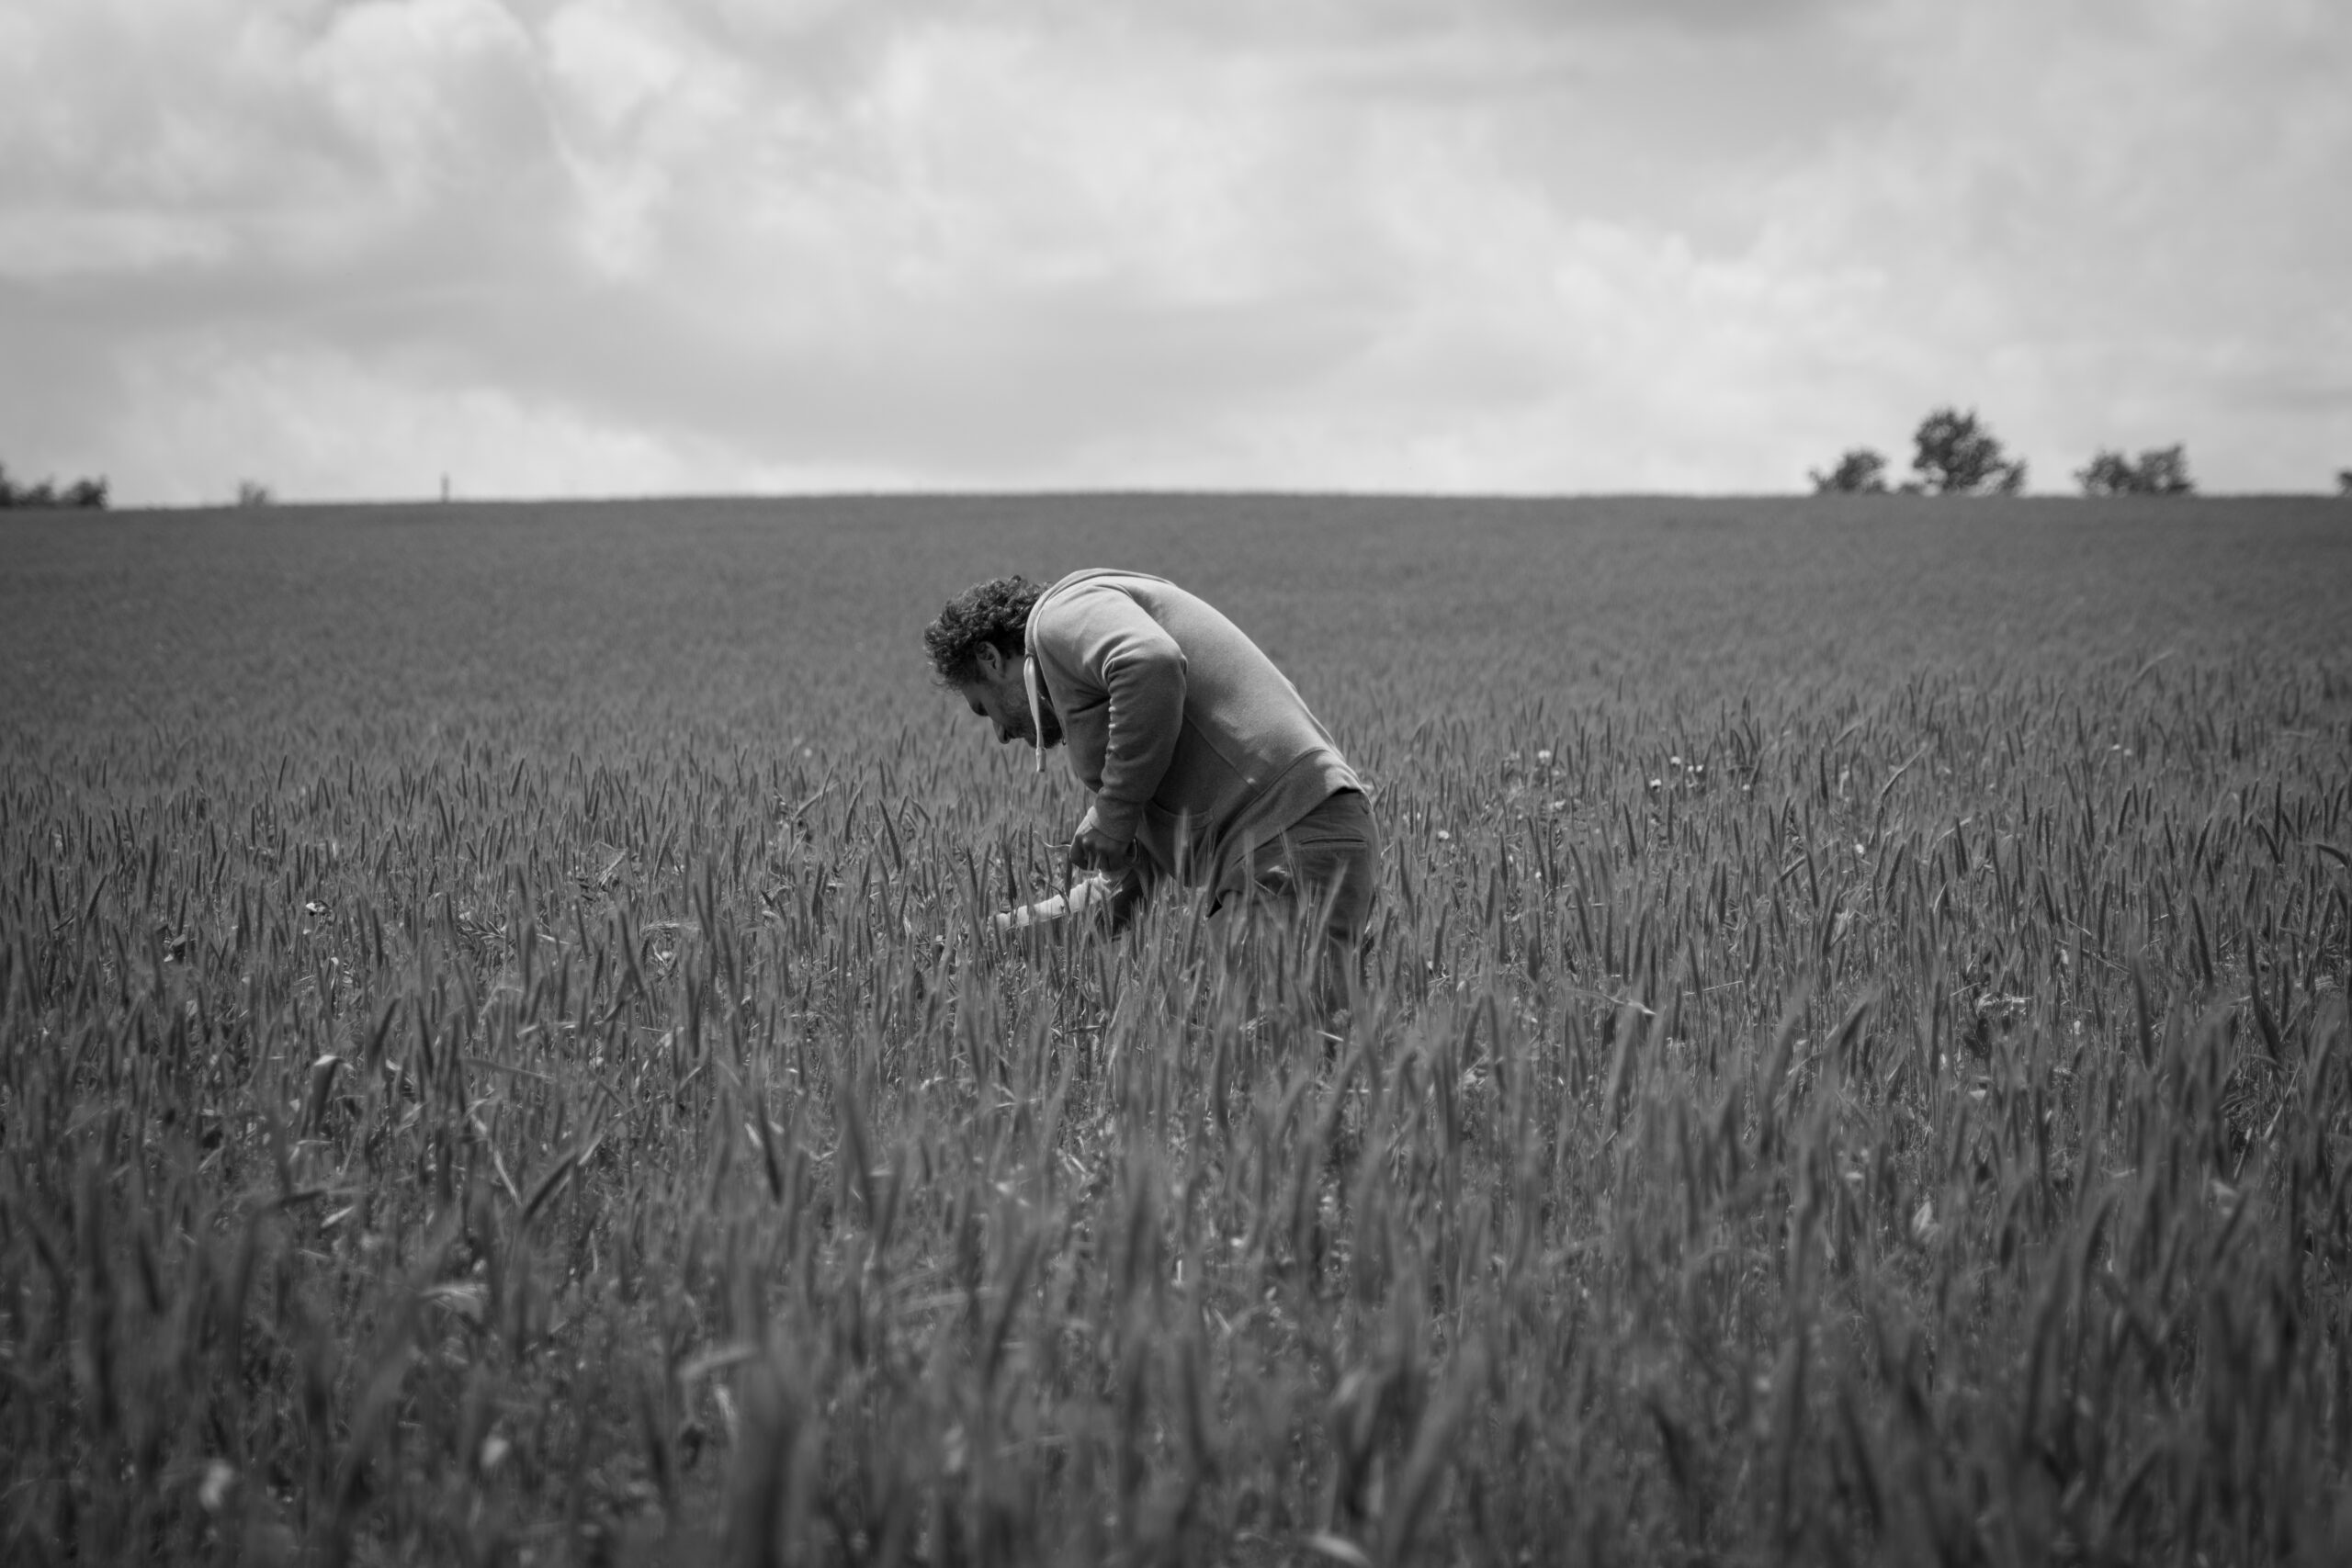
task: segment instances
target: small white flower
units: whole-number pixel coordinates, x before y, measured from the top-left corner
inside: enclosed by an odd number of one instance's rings
[[[207,1513],[218,1514],[226,1503],[238,1477],[235,1468],[223,1460],[216,1458],[208,1461],[198,1485],[198,1501]]]

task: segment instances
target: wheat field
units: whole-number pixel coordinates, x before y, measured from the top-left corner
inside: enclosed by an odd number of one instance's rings
[[[2352,1543],[2352,1067],[2345,998],[2352,908],[2352,509],[2314,502],[1479,502],[1118,496],[301,508],[0,522],[0,1551],[8,1562],[1091,1563],[2341,1563]],[[1288,959],[1166,897],[1133,934],[991,938],[985,915],[1048,886],[1081,798],[1056,759],[1042,780],[926,680],[919,628],[967,581],[1091,565],[1160,571],[1225,607],[1291,674],[1373,787],[1385,874],[1357,1003],[1335,1041],[1317,1036]]]

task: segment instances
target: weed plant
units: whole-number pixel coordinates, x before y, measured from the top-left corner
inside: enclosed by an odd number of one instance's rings
[[[2334,1563],[2352,1553],[2352,1077],[2345,1000],[2352,881],[2352,659],[2333,619],[2352,547],[2324,509],[2245,503],[1449,503],[1117,499],[318,511],[6,525],[0,818],[0,1551],[9,1562],[1473,1562]],[[989,939],[984,914],[1050,886],[1075,801],[924,684],[915,631],[965,581],[1105,562],[1169,571],[1229,608],[1288,668],[1374,785],[1386,880],[1353,1010],[1328,1039],[1300,1001],[1295,955],[1167,899],[1128,938]]]

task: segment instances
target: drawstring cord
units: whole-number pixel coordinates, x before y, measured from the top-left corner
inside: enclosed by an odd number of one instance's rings
[[[1032,724],[1033,749],[1035,773],[1042,774],[1044,768],[1042,736],[1042,713],[1041,682],[1034,655],[1024,654],[1024,685]]]

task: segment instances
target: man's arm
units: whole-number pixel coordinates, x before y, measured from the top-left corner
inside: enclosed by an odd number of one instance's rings
[[[1139,604],[1114,588],[1086,586],[1050,604],[1035,633],[1045,657],[1082,688],[1102,693],[1106,707],[1105,748],[1095,803],[1073,840],[1072,863],[1117,874],[1126,868],[1143,810],[1165,775],[1181,736],[1186,687],[1185,659],[1180,647]]]

